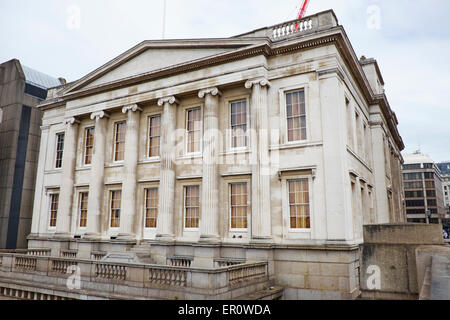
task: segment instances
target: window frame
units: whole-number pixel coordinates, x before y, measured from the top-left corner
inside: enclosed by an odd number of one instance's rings
[[[48,209],[49,214],[48,217],[48,221],[47,225],[49,230],[55,231],[57,226],[57,221],[59,208],[60,192],[61,191],[55,191],[48,193],[48,202],[49,200]],[[54,196],[58,196],[57,206],[56,210],[55,219],[55,224],[53,227],[51,224],[53,219],[52,218],[52,210],[53,198]]]
[[[185,125],[185,138],[184,136],[185,144],[184,152],[186,156],[198,156],[203,154],[203,129],[204,124],[203,117],[203,107],[204,106],[196,104],[198,105],[191,106],[184,108],[185,122],[184,127]],[[197,109],[199,109],[200,113],[200,123],[201,121],[200,130],[200,134],[199,149],[201,150],[194,152],[188,152],[189,133],[188,128],[188,121],[189,119],[188,114],[191,110],[192,111]]]
[[[227,181],[227,186],[228,208],[228,226],[230,234],[237,233],[247,233],[249,229],[251,222],[251,191],[250,184],[248,179]],[[238,184],[245,184],[247,191],[247,207],[246,214],[247,224],[247,228],[232,228],[232,203],[231,199],[232,195],[232,185],[236,185]]]
[[[123,194],[122,189],[118,189],[114,188],[109,190],[109,202],[108,200],[109,206],[108,210],[109,212],[109,229],[112,230],[118,230],[120,229],[122,210]],[[120,192],[120,202],[119,222],[119,226],[117,227],[113,227],[112,224],[113,221],[112,216],[112,209],[113,211],[112,204],[113,197],[111,196],[116,192]],[[113,219],[116,220],[118,219]]]
[[[121,120],[114,122],[113,129],[113,153],[112,155],[113,163],[123,163],[125,158],[125,147],[126,139],[127,121],[125,120]],[[124,150],[124,159],[120,160],[116,160],[117,141],[116,140],[117,132],[117,128],[119,124],[124,124],[125,128],[124,141],[123,140]]]
[[[87,191],[79,191],[78,194],[78,220],[77,227],[79,230],[83,230],[87,229],[88,214],[88,210],[89,192]],[[84,194],[87,194],[87,198],[86,209],[85,208],[86,214],[86,226],[81,226],[82,216],[82,198]]]
[[[161,132],[162,124],[162,113],[158,112],[158,113],[151,114],[147,116],[147,145],[145,158],[148,160],[159,160],[161,156],[162,138]],[[151,119],[156,117],[160,117],[160,121],[159,144],[159,155],[157,156],[150,156],[150,143],[152,138],[150,137],[151,129]]]
[[[200,229],[201,212],[202,208],[201,203],[201,184],[197,183],[190,183],[182,186],[183,188],[183,230],[186,232],[198,232]],[[186,204],[186,200],[187,188],[191,188],[189,187],[198,187],[199,193],[199,207],[198,205],[199,213],[199,218],[198,227],[196,228],[190,228],[186,227],[186,213],[187,209]]]
[[[89,126],[84,128],[83,150],[83,156],[82,163],[84,167],[88,167],[92,166],[93,154],[95,142],[95,126]],[[87,147],[87,134],[89,130],[90,130],[93,129],[93,144],[91,150],[91,163],[89,164],[86,163]]]
[[[231,152],[240,151],[245,151],[251,149],[251,129],[250,124],[251,126],[250,120],[251,116],[250,111],[250,105],[248,96],[240,98],[237,97],[226,101],[228,118],[227,128],[229,129],[228,140],[229,141],[227,144],[228,148]],[[233,137],[232,114],[232,104],[237,102],[241,102],[245,101],[246,105],[245,109],[246,113],[246,131],[245,135],[246,139],[246,146],[240,147],[233,147]]]
[[[63,167],[63,162],[64,152],[66,133],[63,131],[59,132],[56,132],[55,135],[55,149],[54,168],[56,170],[61,170]],[[63,141],[61,155],[61,166],[59,167],[57,166],[58,160],[58,137],[60,136],[64,136]]]
[[[159,210],[159,186],[149,186],[144,188],[144,207],[143,205],[144,212],[143,217],[144,221],[143,222],[143,227],[145,233],[146,229],[148,231],[153,231],[157,230],[158,224],[157,225],[158,220]],[[148,199],[147,194],[149,190],[156,190],[157,194],[157,201],[158,201],[156,209],[157,210],[156,214],[155,223],[155,227],[147,227],[147,209],[148,209],[147,205],[147,201]]]
[[[281,176],[282,187],[282,191],[283,233],[284,237],[289,240],[311,240],[315,231],[314,225],[315,221],[314,211],[315,213],[314,204],[314,173],[308,170],[304,172],[287,172]],[[288,180],[297,180],[300,179],[308,179],[309,206],[310,228],[298,229],[292,229],[290,222],[290,212],[289,191]]]
[[[308,143],[312,141],[312,133],[310,120],[311,114],[311,110],[309,106],[309,83],[301,83],[297,85],[281,88],[279,89],[280,113],[280,144],[283,146],[288,146],[303,145]],[[287,106],[287,102],[286,95],[292,92],[301,91],[304,90],[305,100],[305,114],[306,128],[306,140],[289,141],[288,129]]]

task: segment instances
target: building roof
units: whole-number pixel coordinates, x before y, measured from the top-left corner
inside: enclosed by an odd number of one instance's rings
[[[434,163],[434,162],[428,155],[420,153],[415,153],[413,154],[405,154],[403,155],[404,159],[404,164],[410,164],[429,163]]]
[[[23,65],[21,65],[25,76],[25,79],[26,83],[36,86],[43,89],[46,89],[58,86],[62,85],[61,84],[60,80],[28,67]]]

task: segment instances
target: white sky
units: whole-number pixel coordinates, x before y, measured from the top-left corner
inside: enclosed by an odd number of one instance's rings
[[[378,60],[386,85],[386,93],[392,107],[397,114],[400,124],[399,129],[406,146],[405,152],[413,152],[419,148],[438,162],[450,160],[450,100],[447,95],[450,90],[450,20],[448,16],[450,9],[450,0],[311,0],[307,14],[312,14],[332,8],[347,33],[358,56],[374,57]],[[25,65],[56,77],[62,76],[71,82],[78,79],[144,40],[162,38],[162,24],[163,0],[39,0],[0,0],[0,63],[16,57]],[[188,0],[167,0],[166,38],[201,38],[228,37],[295,18],[301,0]],[[368,8],[375,5],[379,9],[380,20],[371,20],[375,16],[368,13]],[[73,8],[80,10],[79,25],[75,17]],[[375,28],[367,26],[370,21],[375,21]]]

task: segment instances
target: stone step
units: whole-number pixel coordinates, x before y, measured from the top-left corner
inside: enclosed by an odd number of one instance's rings
[[[279,286],[275,286],[259,291],[243,296],[239,297],[233,300],[251,300],[255,301],[262,300],[280,300],[282,297],[284,292],[284,288]]]

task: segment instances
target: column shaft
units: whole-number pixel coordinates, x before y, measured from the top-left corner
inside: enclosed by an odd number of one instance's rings
[[[98,113],[91,114],[91,119],[95,119],[96,123],[94,135],[94,146],[89,189],[88,204],[88,213],[86,237],[91,238],[100,238],[102,231],[101,219],[103,207],[104,173],[105,157],[105,140],[107,125],[107,115],[103,112]]]
[[[174,215],[175,173],[175,140],[176,118],[176,107],[178,103],[174,96],[158,100],[158,105],[163,106],[163,110],[161,131],[161,162],[160,177],[159,200],[159,210],[157,220],[157,237],[170,240],[174,237],[173,219]]]
[[[136,195],[137,173],[138,155],[139,133],[139,122],[141,109],[136,106],[138,105],[131,105],[133,106],[124,107],[122,111],[124,113],[128,113],[128,117],[125,140],[124,172],[122,191],[122,205],[119,238],[130,238],[135,237],[136,230],[133,230],[133,223],[136,212]]]
[[[271,177],[269,150],[269,130],[267,88],[270,84],[266,79],[259,79],[254,81],[248,81],[245,86],[249,89],[252,88],[251,99],[252,138],[252,225],[252,230],[251,234],[252,240],[271,240],[271,203],[270,199],[271,195],[270,177]]]
[[[205,90],[200,90],[199,95],[200,99],[205,97],[204,118],[203,153],[203,175],[201,197],[202,206],[200,224],[200,236],[202,240],[213,241],[219,239],[219,185],[218,168],[219,122],[219,99],[220,91],[216,88],[210,88]]]

